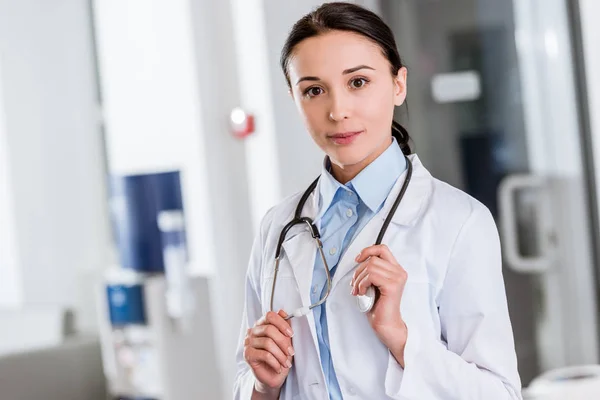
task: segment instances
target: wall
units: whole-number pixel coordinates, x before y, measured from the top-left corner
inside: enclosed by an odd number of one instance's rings
[[[268,39],[271,33],[267,28],[267,15],[263,6],[263,0],[230,0],[233,38],[235,42],[235,55],[236,73],[239,84],[240,106],[256,116],[256,132],[245,141],[247,162],[246,167],[253,225],[255,230],[266,211],[281,199],[281,171],[278,164],[282,158],[278,146],[280,133],[276,124],[277,102],[271,91],[273,72],[270,61]],[[286,3],[290,6],[296,3]]]
[[[258,114],[255,134],[244,140],[234,139],[229,130],[229,113],[236,106],[256,105],[260,102],[259,77],[250,77],[257,85],[252,92],[251,103],[247,103],[238,83],[247,76],[240,75],[236,56],[240,47],[233,28],[235,4],[227,1],[197,0],[191,2],[194,32],[194,49],[196,65],[196,77],[203,121],[201,135],[206,150],[202,155],[208,175],[208,186],[205,191],[209,196],[213,237],[217,260],[214,266],[213,293],[213,317],[222,373],[223,392],[229,399],[235,375],[235,356],[243,305],[246,272],[251,246],[257,226],[258,216],[263,210],[256,212],[256,196],[261,195],[271,199],[278,186],[264,186],[265,180],[269,178],[270,165],[268,156],[261,159],[251,149],[259,146],[268,150],[268,145],[261,140],[268,135],[268,122]],[[264,184],[258,185],[254,179],[261,179]],[[256,163],[263,168],[255,172]]]
[[[22,302],[21,280],[21,276],[18,263],[15,233],[15,222],[13,214],[14,205],[11,178],[10,163],[7,144],[7,134],[4,115],[3,92],[0,78],[0,305],[14,307]],[[0,56],[0,65],[2,60]]]
[[[0,0],[0,42],[2,94],[5,116],[3,141],[9,157],[3,159],[8,165],[9,196],[13,196],[10,214],[14,220],[14,228],[9,234],[18,253],[11,257],[21,276],[13,277],[14,285],[22,289],[21,304],[49,304],[75,308],[79,313],[80,328],[92,330],[95,324],[93,301],[89,296],[93,274],[106,263],[108,243],[103,180],[102,143],[98,121],[89,10],[86,2],[56,1],[52,2]]]
[[[596,16],[600,14],[600,2],[593,0],[579,0],[579,4],[584,56],[584,67],[586,71],[586,76],[588,103],[588,110],[592,135],[592,150],[595,166],[595,174],[596,180],[595,184],[597,193],[595,197],[600,198],[600,163],[597,161],[600,160],[600,75],[596,71],[600,71],[600,48],[597,43],[600,43],[600,27],[596,20]]]

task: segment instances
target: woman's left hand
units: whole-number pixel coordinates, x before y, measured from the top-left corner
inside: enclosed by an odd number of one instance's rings
[[[363,250],[355,259],[360,264],[354,273],[351,283],[353,295],[365,295],[368,287],[372,285],[379,289],[379,295],[371,310],[367,314],[371,325],[378,337],[394,356],[401,366],[404,367],[404,350],[408,333],[400,312],[400,304],[408,274],[397,261],[386,245],[374,245]]]

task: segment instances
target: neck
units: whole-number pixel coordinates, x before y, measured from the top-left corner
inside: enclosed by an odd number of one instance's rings
[[[365,168],[380,156],[389,146],[392,142],[391,136],[390,139],[383,141],[382,145],[364,159],[358,163],[350,165],[340,165],[331,161],[331,173],[336,180],[342,184],[346,184],[353,179]]]

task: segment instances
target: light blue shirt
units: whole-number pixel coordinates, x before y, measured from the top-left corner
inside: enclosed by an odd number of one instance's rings
[[[396,181],[406,169],[406,161],[400,148],[394,138],[392,144],[376,159],[344,186],[334,178],[329,171],[330,164],[328,158],[325,162],[321,174],[319,189],[319,213],[314,220],[320,224],[321,240],[332,278],[343,253],[356,235],[382,207]],[[342,399],[341,391],[331,358],[330,351],[327,320],[325,304],[312,310],[315,320],[321,363],[331,400]],[[326,275],[321,257],[317,253],[311,288],[311,302],[316,304],[325,293],[326,287]]]

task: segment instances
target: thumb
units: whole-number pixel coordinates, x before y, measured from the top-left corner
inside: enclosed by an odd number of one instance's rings
[[[278,315],[285,319],[288,315],[284,310],[279,310],[278,313]]]

